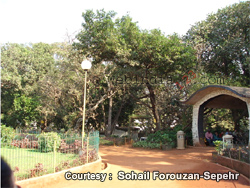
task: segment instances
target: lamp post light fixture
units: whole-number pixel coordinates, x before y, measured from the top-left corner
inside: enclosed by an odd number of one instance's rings
[[[82,120],[83,118],[82,125],[82,151],[83,149],[83,145],[84,135],[85,119],[85,114],[86,98],[86,90],[87,76],[87,72],[91,67],[91,62],[88,60],[84,60],[81,64],[82,69],[85,71],[85,75],[84,90],[84,94],[83,98],[84,96],[83,103],[83,116]]]

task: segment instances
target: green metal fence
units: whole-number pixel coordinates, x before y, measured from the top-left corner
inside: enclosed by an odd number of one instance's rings
[[[97,131],[86,134],[84,139],[83,148],[82,147],[82,140],[81,135],[74,134],[70,135],[66,135],[54,133],[40,134],[16,134],[15,138],[10,141],[12,142],[1,142],[1,155],[13,169],[16,180],[21,180],[56,172],[73,167],[78,166],[94,161],[98,159],[99,143],[99,132]]]

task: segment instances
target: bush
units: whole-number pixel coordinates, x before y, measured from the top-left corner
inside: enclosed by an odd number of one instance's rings
[[[173,142],[174,141],[173,138],[173,134],[170,133],[171,132],[162,131],[158,131],[155,133],[149,134],[146,141],[149,142],[154,143],[158,143],[158,144],[162,143],[163,144],[169,144]],[[174,134],[175,136],[176,134],[176,133]]]
[[[56,149],[58,149],[59,148],[61,143],[61,139],[59,135],[55,132],[50,132],[48,133],[41,133],[38,137],[38,148],[43,152],[49,152],[53,151],[54,145],[54,140],[56,143]]]
[[[156,148],[160,149],[161,148],[161,144],[157,143],[150,143],[146,141],[140,141],[133,143],[133,145],[131,146],[136,147],[151,148],[152,149]]]
[[[11,143],[12,139],[14,139],[15,135],[15,130],[11,127],[6,127],[6,125],[1,125],[1,143]]]
[[[133,147],[154,148],[161,148],[161,145],[166,145],[170,146],[175,147],[177,142],[177,133],[180,129],[181,131],[183,127],[182,125],[178,125],[173,128],[174,129],[170,128],[166,129],[157,131],[154,133],[148,135],[146,141],[135,142],[133,145]],[[186,129],[187,133],[189,134],[188,138],[192,140],[192,134],[189,129]]]
[[[223,147],[223,141],[220,141],[218,140],[213,142],[215,146],[215,149],[219,155]]]

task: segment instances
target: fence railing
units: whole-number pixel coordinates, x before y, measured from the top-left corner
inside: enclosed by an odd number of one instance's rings
[[[16,134],[15,138],[8,142],[1,142],[1,155],[5,160],[9,164],[13,170],[17,181],[34,177],[40,176],[45,174],[57,172],[66,169],[77,166],[83,165],[90,162],[94,161],[98,159],[99,143],[99,132],[97,131],[86,134],[84,139],[83,148],[82,147],[82,140],[81,135],[60,135],[56,133],[36,134]]]
[[[221,142],[217,144],[216,149],[219,155],[224,156],[229,158],[234,159],[248,163],[250,163],[250,148],[245,144],[240,142],[236,143],[234,143],[230,146],[227,146],[227,144],[224,144],[224,149],[223,147],[223,143],[221,140]]]

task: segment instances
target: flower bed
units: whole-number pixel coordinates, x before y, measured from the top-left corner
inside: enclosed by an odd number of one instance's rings
[[[59,149],[58,151],[62,153],[75,153],[75,154],[79,153],[79,150],[82,146],[82,142],[79,140],[74,140],[74,143],[69,144],[65,143],[68,141],[66,139],[62,139],[60,144]],[[34,149],[38,149],[39,145],[39,144],[37,140],[30,140],[30,139],[26,137],[21,140],[12,140],[11,145],[12,146],[20,148],[27,148]],[[84,143],[84,147],[85,149],[87,144],[85,141]]]
[[[226,148],[228,149],[223,149],[222,152],[222,156],[228,157],[234,159],[248,163],[250,163],[249,154],[249,150],[248,150],[245,148]]]
[[[25,138],[21,140],[13,140],[11,144],[12,146],[20,148],[31,148],[38,149],[38,141],[31,141],[27,138]]]

